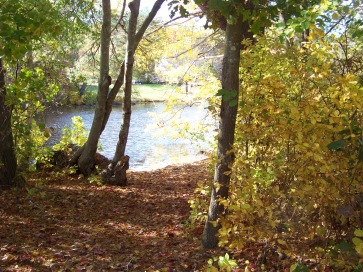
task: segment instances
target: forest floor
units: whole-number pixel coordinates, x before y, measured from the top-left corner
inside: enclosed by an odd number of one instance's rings
[[[188,202],[199,181],[212,178],[205,160],[192,165],[170,166],[163,169],[147,172],[129,172],[128,186],[123,188],[110,186],[98,186],[81,177],[60,172],[41,171],[29,176],[27,182],[34,186],[27,189],[10,189],[0,191],[0,271],[202,271],[207,265],[208,259],[222,254],[221,250],[203,250],[200,246],[202,226],[191,227],[188,223],[190,210]]]
[[[190,164],[167,167],[159,170],[144,172],[128,172],[128,187],[103,186],[74,174],[70,175],[69,170],[49,171],[38,171],[27,177],[27,186],[22,189],[14,188],[0,191],[0,272],[20,271],[28,272],[51,271],[158,271],[163,272],[186,271],[206,271],[209,259],[227,254],[227,250],[222,248],[207,250],[200,248],[203,225],[193,224],[189,221],[190,211],[189,202],[199,181],[207,182],[213,179],[207,160]],[[263,256],[267,261],[261,270],[261,252],[266,252],[264,243],[257,243],[247,246],[243,251],[228,251],[229,255],[237,261],[238,266],[231,270],[235,272],[248,271],[288,271],[294,260],[282,259],[274,252]]]

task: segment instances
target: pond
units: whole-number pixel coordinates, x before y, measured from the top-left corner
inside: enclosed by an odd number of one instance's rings
[[[159,115],[163,112],[165,105],[161,103],[151,103],[147,104],[137,104],[133,106],[132,110],[130,131],[125,153],[130,156],[130,169],[134,171],[140,171],[156,169],[164,167],[168,165],[193,162],[205,158],[204,151],[209,151],[211,146],[204,141],[181,138],[174,138],[175,127],[167,124],[163,130],[156,125],[158,122],[152,115],[154,114]],[[46,126],[55,128],[49,141],[50,144],[54,144],[60,139],[63,126],[72,126],[72,116],[81,116],[87,130],[89,130],[93,120],[94,108],[88,107],[75,107],[71,108],[66,108],[52,112],[47,112],[46,117]],[[110,159],[113,157],[118,138],[119,131],[122,123],[122,107],[114,107],[107,125],[101,137],[100,141],[103,149],[100,153]],[[207,111],[202,107],[186,107],[173,118],[173,122],[180,123],[185,120],[192,124],[196,124],[206,117]],[[212,127],[210,131],[205,131],[203,136],[210,139]]]

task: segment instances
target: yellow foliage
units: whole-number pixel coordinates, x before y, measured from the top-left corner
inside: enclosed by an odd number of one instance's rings
[[[363,89],[358,83],[358,77],[350,74],[342,75],[335,69],[332,56],[337,53],[324,41],[304,44],[304,51],[297,47],[286,48],[281,44],[267,38],[260,38],[256,46],[244,52],[243,56],[248,62],[242,61],[241,74],[242,80],[239,114],[237,123],[235,148],[236,160],[232,170],[231,192],[227,207],[229,211],[228,216],[221,219],[220,244],[229,244],[237,248],[243,248],[248,241],[267,239],[284,248],[294,246],[285,242],[286,239],[309,236],[312,227],[321,225],[337,232],[341,231],[335,223],[347,221],[337,211],[341,205],[353,205],[355,200],[353,192],[363,193],[360,185],[363,178],[362,161],[358,159],[360,149],[362,145]],[[358,211],[350,216],[350,224],[358,224]],[[344,143],[341,147],[333,143],[343,139]]]
[[[228,211],[224,217],[220,218],[221,228],[219,234],[220,244],[239,249],[244,248],[247,243],[255,241],[267,241],[291,255],[300,247],[291,241],[318,236],[322,239],[328,239],[333,232],[335,236],[351,233],[363,222],[360,206],[363,198],[363,126],[363,90],[356,75],[340,73],[334,62],[334,57],[340,54],[339,48],[323,40],[321,30],[313,29],[318,40],[305,43],[303,49],[297,46],[288,48],[271,37],[259,38],[257,43],[243,52],[240,70],[242,80],[234,149],[236,158],[231,170],[230,194],[228,200],[223,202]],[[312,256],[323,255],[329,250],[322,251],[311,249]],[[362,246],[357,237],[354,244]],[[346,223],[349,218],[349,228]]]

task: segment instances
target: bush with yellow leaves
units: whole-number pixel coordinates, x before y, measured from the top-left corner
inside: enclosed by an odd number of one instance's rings
[[[324,256],[320,263],[332,263],[334,258],[326,257],[338,249],[333,245],[344,239],[351,242],[355,228],[362,228],[363,222],[363,104],[363,90],[357,74],[343,73],[336,64],[335,59],[342,53],[339,43],[331,39],[327,41],[322,37],[295,46],[287,47],[279,42],[275,35],[267,35],[243,52],[240,71],[242,79],[234,151],[236,158],[230,173],[231,179],[229,199],[223,201],[227,212],[225,217],[220,218],[221,226],[219,233],[220,245],[240,249],[244,248],[249,242],[265,241],[289,256],[301,253],[303,241],[315,241],[314,246],[308,245],[311,256]],[[342,267],[352,267],[358,263],[337,258],[335,265]],[[202,206],[198,201],[192,203]]]

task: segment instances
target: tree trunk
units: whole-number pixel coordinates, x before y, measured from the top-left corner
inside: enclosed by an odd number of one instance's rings
[[[89,175],[94,167],[94,158],[97,151],[97,147],[100,136],[101,135],[106,111],[106,106],[109,88],[111,82],[111,78],[109,75],[109,53],[111,37],[111,7],[110,0],[102,0],[103,18],[101,37],[101,48],[100,71],[100,76],[98,86],[98,92],[95,113],[89,135],[87,141],[82,149],[78,162],[79,170],[85,175]]]
[[[12,130],[11,125],[11,120],[12,110],[10,106],[5,103],[6,96],[5,79],[5,71],[3,65],[2,59],[0,57],[0,186],[13,186],[17,168],[17,161],[14,147]]]
[[[135,0],[129,3],[129,7],[131,12],[129,22],[128,35],[127,37],[128,39],[126,51],[126,58],[125,87],[124,92],[123,115],[123,121],[121,129],[119,135],[119,139],[117,144],[116,149],[112,162],[112,171],[119,160],[125,155],[125,151],[128,137],[131,118],[131,104],[132,82],[134,60],[134,56],[137,44],[136,37],[137,21],[139,13],[140,4],[140,0]]]
[[[125,61],[121,66],[119,75],[111,91],[108,94],[108,89],[111,82],[111,79],[108,74],[109,65],[109,49],[111,36],[110,5],[110,1],[103,0],[103,25],[101,37],[101,56],[100,83],[107,76],[106,84],[99,87],[96,109],[95,114],[89,136],[86,144],[75,153],[68,164],[72,165],[77,163],[82,174],[89,175],[94,165],[94,159],[99,139],[102,133],[105,128],[112,110],[112,105],[117,94],[124,83],[125,75]],[[136,49],[150,23],[154,18],[161,6],[165,0],[157,0],[154,5],[148,16],[140,27],[139,31],[135,34],[134,49]],[[124,119],[130,119],[131,111],[131,96],[130,99],[130,103],[129,112],[125,111],[124,115]],[[123,158],[124,151],[120,150],[117,154],[116,158]],[[127,121],[123,135],[126,135],[126,140],[127,142],[128,130],[126,134]],[[124,102],[128,100],[125,93]],[[126,146],[126,142],[123,143],[122,145]],[[107,59],[107,68],[106,65],[106,57]],[[105,57],[104,62],[102,57]],[[131,79],[132,77],[132,70],[131,72]]]
[[[112,110],[112,104],[116,96],[124,82],[124,78],[130,78],[132,84],[132,71],[131,67],[127,67],[127,72],[130,74],[125,76],[125,62],[122,64],[119,75],[113,87],[108,96],[106,107],[106,111],[102,126],[102,132],[106,125]],[[155,17],[161,6],[166,0],[157,0],[154,4],[152,9],[144,21],[135,35],[133,39],[134,46],[134,50],[133,54],[134,56],[135,51],[143,36],[148,27]],[[127,102],[129,104],[128,107],[130,111],[130,117],[131,115],[131,101],[132,85],[128,84],[128,91],[126,91],[126,85],[125,87],[124,106]],[[126,142],[124,143],[125,147],[120,149],[125,150],[118,153],[122,154],[114,157],[120,157],[120,158],[124,156],[126,146]],[[126,92],[129,92],[130,96],[126,98]],[[128,118],[124,113],[123,119]],[[126,61],[129,56],[127,52],[126,57]],[[127,32],[130,33],[130,28]],[[129,50],[126,51],[129,52]]]
[[[219,203],[219,199],[226,199],[228,195],[230,176],[224,173],[231,170],[230,169],[234,159],[234,153],[232,152],[234,140],[235,126],[238,105],[232,106],[229,105],[231,101],[223,96],[220,109],[220,116],[218,140],[217,155],[218,160],[215,170],[214,181],[208,214],[208,218],[205,225],[202,241],[203,248],[215,248],[218,244],[218,239],[217,234],[221,224],[216,222],[220,216],[224,214],[224,207]],[[239,86],[239,69],[241,45],[242,39],[251,37],[248,23],[238,20],[235,25],[227,24],[225,36],[225,44],[222,75],[222,89],[236,92],[238,100]],[[214,221],[217,225],[212,225]]]
[[[145,32],[157,13],[161,6],[166,0],[156,0],[152,9],[147,17],[142,24],[137,32],[137,20],[139,12],[140,0],[135,0],[130,2],[129,6],[131,13],[129,21],[128,37],[127,50],[126,48],[125,82],[123,110],[123,122],[120,130],[119,137],[114,156],[108,170],[107,176],[111,176],[111,177],[115,175],[115,167],[119,161],[125,157],[126,144],[128,139],[129,131],[131,120],[131,105],[132,83],[134,59],[134,55],[137,47],[141,40]]]

